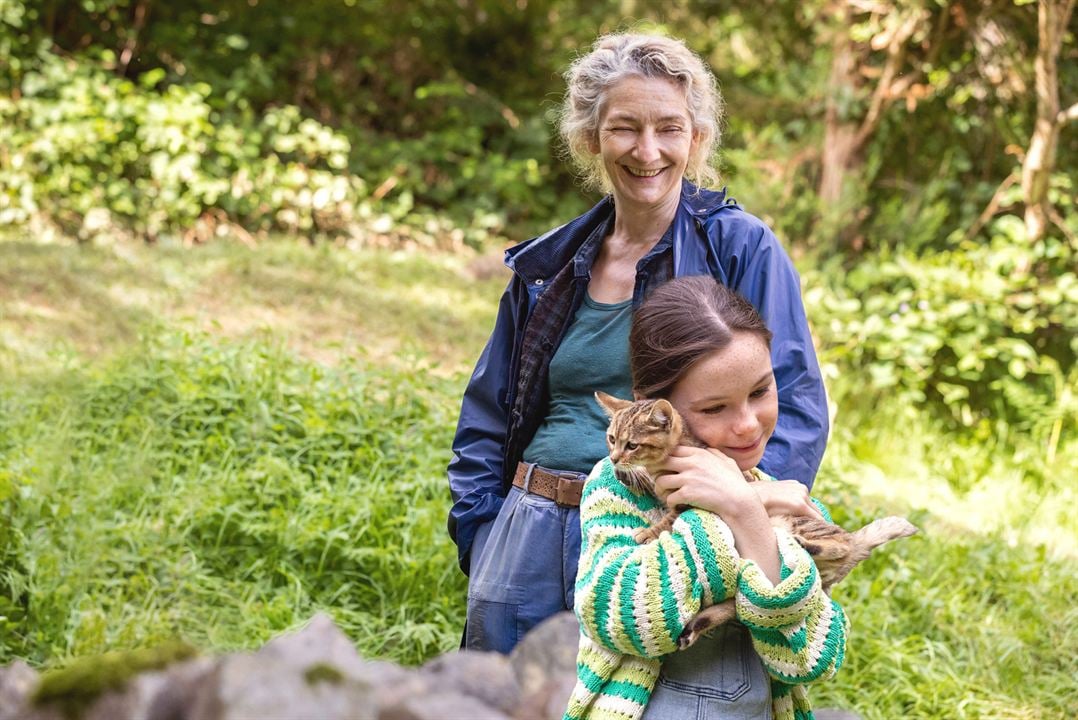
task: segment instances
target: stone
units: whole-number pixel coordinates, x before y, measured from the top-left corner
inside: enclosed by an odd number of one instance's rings
[[[139,685],[146,684],[143,693],[148,699],[139,709],[138,720],[187,720],[190,709],[194,707],[205,685],[214,674],[218,661],[210,658],[200,658],[173,666],[163,673],[154,673],[142,676],[138,680]]]
[[[299,632],[275,638],[255,653],[230,655],[222,659],[203,688],[186,720],[294,720],[298,718],[318,718],[322,720],[375,720],[378,715],[377,702],[369,682],[364,679],[365,663],[359,656],[351,642],[334,624],[331,618],[320,612]]]
[[[38,682],[38,673],[27,664],[19,659],[8,666],[0,669],[0,720],[15,720],[25,713],[30,694],[32,693]]]
[[[511,720],[510,716],[487,705],[475,697],[455,692],[445,692],[412,696],[393,706],[382,710],[377,720]]]
[[[127,680],[121,688],[105,690],[95,697],[84,700],[76,699],[79,720],[186,720],[185,709],[193,701],[194,691],[189,688],[207,676],[216,663],[211,658],[197,658],[186,662],[178,662],[166,668],[141,672]],[[62,701],[53,701],[40,706],[27,709],[25,713],[15,716],[22,720],[67,720],[68,716]],[[154,710],[168,694],[180,694],[173,704],[174,711],[166,715]]]
[[[427,663],[420,669],[419,674],[433,695],[445,692],[458,692],[478,699],[488,706],[509,714],[521,703],[521,688],[509,659],[505,656],[494,652],[480,652],[463,650],[443,655]]]
[[[513,650],[510,655],[510,662],[520,684],[525,697],[531,696],[552,682],[559,684],[564,677],[576,678],[576,658],[579,642],[579,626],[573,612],[565,611],[552,616],[532,629]]]
[[[524,698],[514,714],[514,720],[561,720],[565,714],[570,696],[576,684],[575,676],[562,676],[550,680],[540,688]]]

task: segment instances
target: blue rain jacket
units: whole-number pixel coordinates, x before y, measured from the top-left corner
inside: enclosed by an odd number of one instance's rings
[[[448,520],[449,533],[457,544],[461,569],[468,571],[469,552],[478,526],[496,517],[511,484],[517,463],[546,412],[545,378],[524,378],[519,371],[525,331],[539,296],[553,285],[550,281],[572,263],[576,310],[586,289],[591,259],[577,252],[588,237],[609,220],[615,209],[609,196],[585,214],[542,235],[507,249],[505,263],[514,273],[500,301],[494,329],[476,365],[463,398],[448,474],[453,503]],[[699,189],[685,180],[681,200],[671,227],[674,277],[709,274],[744,296],[755,306],[773,334],[771,351],[779,399],[778,423],[758,467],[779,479],[796,479],[811,488],[825,449],[828,431],[827,399],[801,299],[799,276],[774,234],[761,220],[746,212],[724,192]],[[641,302],[648,289],[648,273],[638,270],[633,305]],[[548,338],[526,352],[553,355],[564,329],[553,343]]]

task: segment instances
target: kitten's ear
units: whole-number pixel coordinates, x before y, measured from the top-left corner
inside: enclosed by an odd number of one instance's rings
[[[670,427],[671,422],[674,412],[672,405],[666,399],[657,399],[652,406],[650,417],[659,425],[664,428]]]
[[[595,399],[603,409],[605,413],[608,417],[612,417],[616,412],[625,408],[632,404],[631,401],[620,399],[598,390],[595,394]]]

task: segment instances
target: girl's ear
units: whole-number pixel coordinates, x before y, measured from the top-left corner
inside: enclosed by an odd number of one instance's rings
[[[609,417],[613,417],[614,413],[625,408],[632,404],[631,401],[616,398],[602,391],[597,391],[595,394],[595,399],[602,408],[605,414]]]

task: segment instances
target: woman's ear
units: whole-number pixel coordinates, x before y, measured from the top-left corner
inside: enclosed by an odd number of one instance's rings
[[[587,147],[590,152],[595,155],[599,154],[601,149],[598,137],[598,131],[596,130],[587,141]]]

